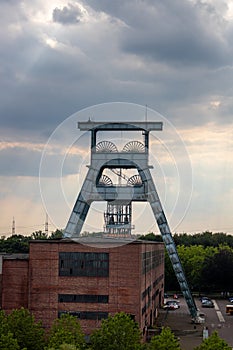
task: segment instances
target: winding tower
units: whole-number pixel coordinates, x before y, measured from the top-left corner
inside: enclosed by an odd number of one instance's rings
[[[196,305],[192,296],[177,252],[176,247],[151,174],[148,162],[149,150],[149,133],[152,131],[161,131],[163,126],[161,122],[98,122],[89,121],[78,123],[78,128],[82,131],[91,131],[91,162],[88,167],[88,171],[64,232],[64,237],[75,238],[80,236],[81,230],[92,202],[97,201],[103,201],[107,202],[107,209],[104,214],[105,224],[105,232],[116,237],[130,237],[133,227],[132,222],[132,202],[149,202],[164,242],[182,292],[186,300],[192,319],[195,323],[199,323],[199,317]],[[141,132],[143,137],[143,142],[133,140],[129,142],[119,151],[115,144],[110,141],[101,141],[97,143],[97,132],[126,131],[128,136],[132,131]],[[111,178],[111,174],[115,174],[119,181],[114,183]],[[134,175],[128,177],[123,174],[126,170]]]

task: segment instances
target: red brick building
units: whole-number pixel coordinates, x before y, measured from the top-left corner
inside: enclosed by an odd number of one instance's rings
[[[26,307],[35,315],[36,320],[41,320],[46,328],[50,327],[54,319],[63,313],[69,312],[79,318],[83,330],[87,334],[100,325],[102,319],[117,312],[123,311],[131,315],[138,323],[143,332],[148,326],[152,325],[157,316],[158,308],[163,303],[164,285],[164,247],[163,243],[143,241],[131,241],[127,244],[120,245],[118,239],[117,244],[105,239],[101,243],[83,244],[78,240],[63,239],[59,240],[31,241],[29,255],[2,255],[0,264],[1,280],[1,308],[9,313],[13,308]]]

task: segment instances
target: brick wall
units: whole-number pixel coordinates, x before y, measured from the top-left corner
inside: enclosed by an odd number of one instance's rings
[[[27,308],[28,306],[28,259],[23,260],[19,259],[3,259],[2,268],[2,308],[7,312],[9,312],[13,309],[22,307]]]
[[[84,332],[88,334],[101,324],[101,319],[84,319],[99,313],[112,314],[122,311],[131,314],[139,324],[140,328],[144,331],[154,320],[163,294],[164,260],[163,254],[164,250],[164,244],[135,241],[130,244],[112,247],[106,246],[101,247],[85,245],[68,240],[34,241],[30,243],[29,260],[3,259],[2,300],[3,309],[9,312],[12,308],[27,307],[33,313],[37,321],[41,320],[44,326],[49,330],[53,321],[62,312],[76,313],[80,318],[80,322]],[[72,253],[107,253],[109,260],[109,275],[100,277],[65,275],[59,275],[59,253]],[[108,302],[80,302],[76,302],[72,299],[64,301],[59,295],[108,296]],[[160,262],[155,267],[154,261]]]
[[[110,248],[97,248],[62,240],[63,241],[32,242],[30,245],[30,295],[29,308],[33,312],[37,319],[42,319],[45,327],[50,327],[54,318],[58,317],[58,312],[106,312],[112,314],[122,311],[134,315],[141,328],[150,323],[155,314],[155,308],[159,306],[158,295],[152,303],[152,297],[158,288],[160,292],[164,289],[162,283],[153,286],[154,281],[160,276],[163,276],[163,263],[159,266],[144,275],[142,272],[142,253],[145,251],[163,250],[163,244],[134,243]],[[65,276],[59,276],[59,252],[107,252],[109,255],[109,277]],[[76,294],[109,295],[109,303],[92,303],[58,302],[58,294]],[[93,329],[99,326],[101,322],[100,320],[85,320],[81,319],[80,321],[83,328],[86,333],[90,333]],[[143,300],[142,298],[142,292],[150,286],[152,286],[150,291]],[[142,315],[142,308],[147,304],[146,312]]]

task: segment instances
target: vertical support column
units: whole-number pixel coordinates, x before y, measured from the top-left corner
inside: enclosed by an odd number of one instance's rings
[[[149,132],[148,131],[144,131],[144,137],[145,135],[144,141],[146,153],[150,152],[149,151]]]
[[[97,131],[94,129],[92,130],[91,131],[91,151],[95,150],[93,151],[95,151],[96,143],[96,135]]]

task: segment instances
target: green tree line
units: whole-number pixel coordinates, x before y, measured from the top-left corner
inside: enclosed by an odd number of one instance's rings
[[[15,234],[8,237],[2,236],[0,239],[0,253],[28,253],[29,251],[29,242],[32,240],[38,240],[36,239],[43,240],[58,239],[62,238],[62,231],[57,229],[57,230],[53,232],[49,235],[41,231],[41,230],[33,232],[32,234],[27,236],[25,235],[19,234]]]
[[[200,234],[191,235],[185,234],[175,234],[173,238],[176,245],[178,254],[180,259],[188,282],[192,291],[199,292],[233,292],[233,280],[229,277],[232,275],[233,267],[233,236],[225,233],[212,233],[207,231]],[[165,288],[168,290],[179,291],[179,286],[171,263],[167,253],[165,253]],[[143,239],[162,242],[162,236],[149,233],[148,235],[140,237]]]
[[[220,245],[227,245],[233,248],[233,235],[225,233],[220,232],[216,233],[213,233],[209,231],[206,231],[201,233],[189,234],[185,233],[179,234],[175,233],[173,236],[174,241],[177,246],[179,245],[190,246],[197,245],[201,245],[204,247],[210,246],[214,247],[218,247]],[[152,232],[142,236],[141,235],[140,239],[145,240],[159,241],[162,242],[162,238],[160,234],[155,234]]]
[[[87,343],[79,322],[77,318],[68,314],[63,314],[61,318],[55,319],[50,329],[46,333],[40,322],[36,322],[33,316],[27,309],[22,308],[12,311],[8,316],[0,310],[0,349],[3,350],[181,350],[179,341],[168,327],[162,328],[160,334],[153,336],[149,342],[145,343],[142,340],[142,335],[137,323],[128,315],[122,312],[118,313],[103,320],[99,329],[94,330],[90,336],[90,341]],[[231,350],[231,348],[224,340],[219,337],[217,332],[213,332],[211,336],[203,341],[199,346],[192,350]]]

